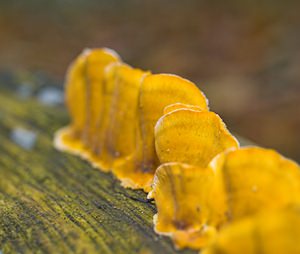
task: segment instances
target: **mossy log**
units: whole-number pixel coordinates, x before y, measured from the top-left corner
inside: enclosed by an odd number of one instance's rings
[[[52,106],[45,106],[32,96],[21,99],[17,92],[19,87],[5,85],[0,79],[0,245],[0,253],[6,254],[11,253],[135,253],[152,253],[198,253],[191,250],[178,251],[174,249],[172,242],[166,237],[159,236],[153,231],[152,218],[156,211],[153,203],[146,201],[146,194],[142,191],[135,191],[121,187],[119,183],[111,174],[105,173],[93,168],[86,162],[75,156],[59,152],[54,149],[52,142],[54,131],[68,123],[67,113],[62,107]],[[34,146],[30,149],[25,149],[12,140],[12,133],[15,128],[29,129],[35,133],[37,138]]]

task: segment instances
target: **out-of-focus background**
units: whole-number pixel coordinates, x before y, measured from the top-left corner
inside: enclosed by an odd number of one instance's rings
[[[232,131],[250,139],[262,146],[275,148],[285,155],[300,161],[300,5],[300,1],[272,1],[232,0],[226,1],[174,0],[170,1],[158,0],[145,1],[137,0],[90,0],[53,0],[49,1],[33,0],[20,1],[12,0],[0,0],[0,72],[42,73],[54,79],[62,85],[67,65],[86,47],[109,47],[115,49],[125,61],[134,66],[151,70],[155,73],[174,73],[194,81],[206,94],[210,101],[210,108],[219,113]]]

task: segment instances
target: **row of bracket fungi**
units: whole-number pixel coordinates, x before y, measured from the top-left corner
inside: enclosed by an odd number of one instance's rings
[[[207,99],[195,84],[178,76],[169,74],[154,74],[134,68],[122,62],[120,58],[114,51],[104,48],[84,51],[71,65],[67,73],[66,86],[66,102],[71,118],[70,125],[57,131],[54,142],[57,149],[79,155],[101,170],[110,171],[120,180],[123,186],[148,192],[148,197],[155,200],[158,212],[154,217],[154,228],[156,233],[171,236],[177,248],[189,247],[198,250],[205,248],[204,252],[210,254],[261,253],[300,253],[300,248],[297,241],[300,237],[300,167],[294,162],[283,157],[275,151],[258,147],[239,147],[239,143],[227,129],[221,118],[213,112],[209,111]]]

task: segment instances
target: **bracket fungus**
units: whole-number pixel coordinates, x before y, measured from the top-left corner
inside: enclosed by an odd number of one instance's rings
[[[247,216],[253,215],[263,210],[272,210],[280,208],[292,203],[300,203],[300,167],[294,162],[285,158],[278,153],[270,149],[266,149],[258,147],[246,147],[239,149],[222,153],[217,156],[211,161],[210,166],[215,173],[214,196],[211,201],[214,211],[218,211],[220,221],[225,221],[229,222],[237,220]]]
[[[155,127],[155,139],[157,155],[161,163],[172,162],[182,162],[202,167],[206,167],[213,157],[227,149],[234,149],[239,146],[237,140],[230,134],[222,120],[217,114],[207,111],[194,110],[185,106],[185,108],[178,108],[166,114],[159,119]],[[171,108],[170,106],[167,110]]]
[[[206,245],[215,233],[215,228],[206,225],[210,220],[210,210],[208,206],[210,189],[214,179],[214,175],[212,170],[208,168],[202,168],[182,163],[163,163],[156,171],[152,187],[152,191],[148,194],[148,198],[154,198],[156,203],[158,213],[154,217],[154,228],[157,233],[170,236],[174,241],[178,248],[190,247],[198,249]]]
[[[282,254],[280,253],[296,254],[300,253],[300,245],[298,244],[300,237],[300,210],[299,206],[291,206],[269,212],[263,212],[251,217],[246,218],[238,221],[221,230],[209,247],[202,252],[204,254],[218,254],[222,253],[231,254],[238,254],[242,253],[247,254],[255,254],[259,253],[270,254]]]
[[[153,185],[153,190],[148,194],[149,198],[155,198],[158,212],[154,217],[155,230],[159,233],[168,235],[172,237],[177,247],[189,247],[199,249],[210,243],[216,234],[214,232],[231,223],[263,211],[272,211],[293,204],[300,204],[300,169],[297,164],[279,155],[276,151],[255,147],[249,147],[233,150],[228,150],[216,156],[206,168],[180,163],[166,163],[161,165],[156,172]]]
[[[157,213],[154,217],[154,228],[157,233],[170,236],[178,248],[190,247],[198,250],[208,246],[205,254],[227,253],[234,254],[243,252],[251,254],[262,252],[268,254],[283,253],[300,254],[300,250],[294,242],[300,237],[300,222],[299,209],[285,208],[300,205],[300,167],[294,162],[283,157],[273,150],[256,147],[239,148],[239,144],[235,137],[230,134],[221,118],[214,112],[209,111],[206,97],[193,83],[176,75],[166,74],[155,74],[131,67],[121,61],[119,56],[113,51],[105,48],[84,51],[71,65],[67,73],[66,86],[66,102],[71,118],[70,125],[56,132],[54,143],[56,148],[79,155],[101,170],[110,171],[121,181],[122,186],[149,191],[148,198],[154,198],[157,208]]]
[[[103,48],[104,49],[85,50],[80,54],[70,66],[67,73],[65,88],[65,100],[71,119],[71,123],[68,127],[63,128],[56,133],[55,142],[56,147],[61,150],[77,154],[83,157],[87,157],[87,145],[91,135],[95,128],[95,118],[98,112],[101,112],[102,104],[104,71],[107,65],[113,62],[121,61],[116,52],[109,49]]]
[[[159,165],[159,161],[155,150],[154,131],[154,127],[157,121],[162,115],[165,107],[176,102],[190,103],[199,107],[204,110],[208,109],[206,97],[203,94],[193,83],[176,75],[164,74],[147,75],[141,84],[138,103],[138,114],[140,138],[136,152],[121,169],[117,164],[113,172],[119,172],[115,174],[123,180],[122,184],[128,187],[139,188],[143,188],[146,192],[150,191],[153,178],[156,169]]]
[[[94,142],[92,143],[90,159],[95,165],[106,170],[113,170],[115,163],[122,164],[129,157],[136,152],[139,135],[137,115],[137,101],[139,92],[140,84],[143,78],[150,74],[141,70],[133,68],[125,64],[115,63],[107,67],[105,75],[105,86],[103,109],[97,120],[97,130],[94,137]]]
[[[71,125],[56,132],[55,145],[59,149],[75,153],[90,161],[93,166],[105,171],[112,171],[120,179],[123,186],[143,189],[149,193],[155,171],[159,164],[154,145],[154,127],[157,121],[161,117],[166,106],[179,102],[195,105],[202,110],[208,110],[207,100],[203,93],[191,82],[178,76],[169,74],[157,74],[153,75],[148,72],[133,68],[121,62],[116,53],[107,49],[85,50],[69,68],[66,85],[66,101],[72,120]]]

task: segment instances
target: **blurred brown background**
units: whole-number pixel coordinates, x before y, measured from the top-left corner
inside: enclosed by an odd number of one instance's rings
[[[74,0],[54,1],[28,0],[24,1],[0,0],[0,70],[42,71],[62,81],[67,67],[71,60],[85,47],[109,47],[114,49],[131,65],[157,72],[175,73],[196,82],[209,98],[211,109],[219,113],[231,130],[250,139],[263,146],[276,148],[285,155],[300,161],[300,1],[252,1],[248,0],[212,1],[189,0],[167,1],[150,0],[146,1],[112,0],[102,1]]]

